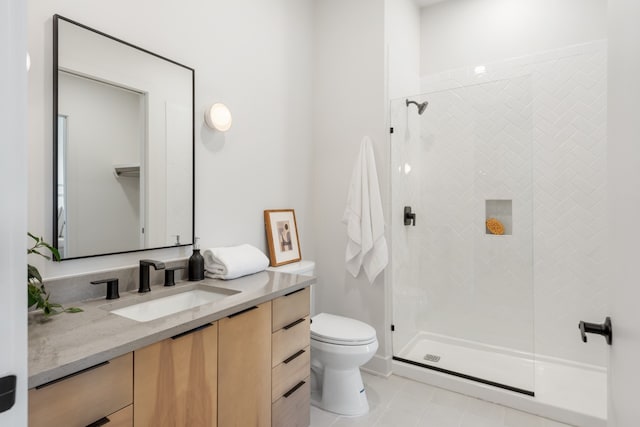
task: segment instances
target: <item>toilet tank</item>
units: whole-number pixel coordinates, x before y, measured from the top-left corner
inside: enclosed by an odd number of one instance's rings
[[[292,274],[296,274],[306,276],[313,276],[315,269],[315,262],[307,260],[300,260],[302,261],[286,264],[281,266],[275,267],[268,267],[267,270],[287,273]],[[315,305],[315,285],[310,285],[310,313],[312,317],[316,314]]]

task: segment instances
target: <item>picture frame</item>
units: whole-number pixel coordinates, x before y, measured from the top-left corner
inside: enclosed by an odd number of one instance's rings
[[[268,245],[269,246],[270,262],[270,266],[278,266],[299,261],[301,260],[301,252],[299,242],[295,213],[293,209],[280,209],[276,210],[264,210],[264,220]]]

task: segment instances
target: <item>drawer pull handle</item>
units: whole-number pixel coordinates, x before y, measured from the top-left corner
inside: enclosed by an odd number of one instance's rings
[[[95,365],[65,376],[38,386],[36,386],[36,389],[41,389],[57,383],[73,377],[98,368],[110,364],[109,360]]]
[[[305,381],[301,381],[297,384],[291,389],[283,395],[283,397],[287,398],[291,396],[294,393],[301,387],[305,384]]]
[[[214,325],[212,323],[208,323],[208,324],[203,325],[187,331],[176,335],[170,338],[174,340],[193,333],[210,327]]]
[[[289,363],[298,357],[305,353],[305,350],[300,350],[293,355],[283,361],[284,364],[288,364]]]
[[[247,312],[251,311],[258,308],[257,306],[253,306],[253,307],[248,308],[238,312],[231,315],[227,316],[228,318],[232,318],[243,314]]]
[[[302,288],[300,289],[299,289],[295,291],[285,294],[284,296],[287,297],[294,294],[304,291],[307,288]]]
[[[86,426],[87,427],[99,427],[109,423],[110,422],[109,418],[105,417],[102,418]]]
[[[305,318],[301,318],[283,327],[284,330],[286,330],[290,329],[299,324],[305,321]]]

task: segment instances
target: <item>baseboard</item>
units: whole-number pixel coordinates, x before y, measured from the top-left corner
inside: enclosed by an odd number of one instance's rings
[[[392,373],[392,363],[393,361],[391,356],[384,356],[376,354],[370,361],[361,367],[362,370],[368,373],[375,375],[386,377],[390,376]]]

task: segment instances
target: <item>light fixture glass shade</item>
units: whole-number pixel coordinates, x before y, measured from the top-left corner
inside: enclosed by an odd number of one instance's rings
[[[232,117],[230,111],[224,104],[220,103],[214,103],[205,113],[205,121],[210,128],[218,130],[218,131],[225,132],[229,130],[232,124]]]

